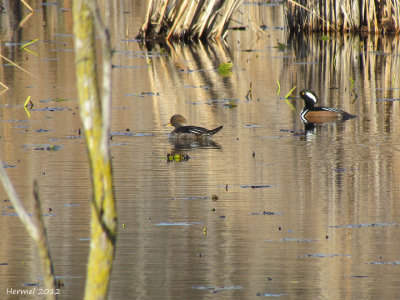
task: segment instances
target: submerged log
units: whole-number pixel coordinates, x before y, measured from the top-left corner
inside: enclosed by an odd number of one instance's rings
[[[225,36],[227,31],[228,26],[233,14],[244,0],[201,0],[197,1],[181,0],[149,0],[145,20],[136,38],[139,39],[163,39],[170,40],[174,39],[181,40],[210,39],[219,40]]]
[[[320,32],[328,32],[332,31],[341,32],[358,32],[398,34],[400,31],[400,0],[374,1],[330,0],[329,1],[317,2],[309,0],[298,0],[300,1],[289,0],[287,6],[286,14],[289,29],[293,31]]]

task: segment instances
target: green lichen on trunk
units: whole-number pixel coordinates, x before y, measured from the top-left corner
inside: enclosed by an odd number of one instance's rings
[[[91,205],[91,240],[85,294],[85,299],[105,299],[107,295],[115,249],[117,218],[116,208],[113,189],[111,159],[109,152],[107,136],[104,132],[108,127],[104,126],[102,104],[96,66],[95,32],[93,3],[89,0],[74,0],[73,12],[75,44],[77,88],[79,96],[81,117],[83,123],[91,169],[93,192],[93,197]]]

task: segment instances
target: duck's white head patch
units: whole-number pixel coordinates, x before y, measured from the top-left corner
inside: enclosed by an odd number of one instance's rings
[[[313,93],[309,91],[306,91],[305,93],[306,97],[310,99],[315,103],[319,102],[318,101],[318,100],[317,96]]]

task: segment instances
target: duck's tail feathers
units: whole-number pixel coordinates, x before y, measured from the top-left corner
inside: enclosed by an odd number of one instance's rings
[[[351,113],[344,112],[343,116],[343,120],[349,120],[347,119],[357,118],[357,116],[355,115],[349,114]]]
[[[223,127],[224,126],[220,126],[216,128],[215,129],[209,130],[208,135],[210,135],[210,136],[215,134],[220,131]]]

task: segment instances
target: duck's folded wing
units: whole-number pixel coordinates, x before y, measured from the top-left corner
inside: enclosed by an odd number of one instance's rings
[[[192,126],[183,126],[178,128],[174,131],[178,134],[185,134],[202,135],[212,135],[216,133],[220,130],[221,130],[223,126],[210,130],[207,129],[202,127]]]
[[[337,108],[329,107],[321,107],[322,110],[327,111],[328,111],[341,114],[342,118],[345,119],[349,119],[357,117],[357,116],[351,114]]]

